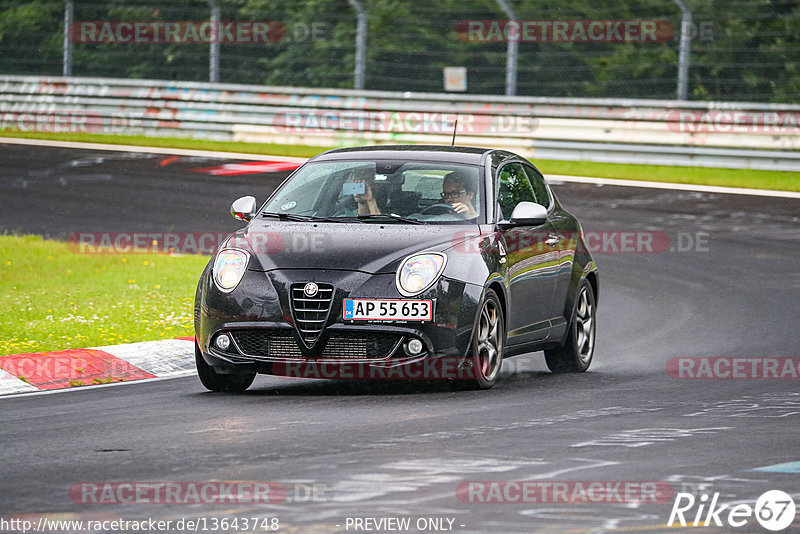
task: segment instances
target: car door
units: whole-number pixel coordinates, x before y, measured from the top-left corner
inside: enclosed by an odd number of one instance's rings
[[[548,223],[544,228],[547,232],[546,240],[551,250],[555,255],[553,305],[549,315],[552,321],[563,321],[566,299],[571,277],[578,234],[574,219],[569,213],[562,209],[558,209],[547,185],[541,173],[530,165],[523,163],[523,167],[529,179],[536,198],[536,202],[549,209]]]
[[[548,336],[556,280],[557,254],[548,242],[551,233],[549,222],[540,226],[517,226],[499,230],[506,255],[506,273],[509,296],[507,324],[509,345],[544,339]],[[513,161],[503,164],[497,171],[498,211],[504,219],[509,219],[516,205],[521,201],[537,202],[536,195],[522,163]]]

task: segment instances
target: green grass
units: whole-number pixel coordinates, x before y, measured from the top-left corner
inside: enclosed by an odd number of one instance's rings
[[[697,167],[686,167],[651,165],[617,164],[544,160],[531,160],[544,174],[583,176],[691,184],[792,191],[800,191],[800,173],[795,172]]]
[[[800,173],[777,171],[648,165],[618,164],[578,161],[532,160],[545,174],[556,174],[664,182],[793,191],[800,191]],[[227,142],[189,139],[185,138],[161,138],[142,136],[118,136],[114,135],[25,132],[9,131],[0,131],[0,136],[44,139],[66,141],[147,146],[165,148],[180,148],[283,156],[310,157],[333,147]]]
[[[208,256],[153,254],[79,254],[72,251],[66,243],[46,240],[36,236],[16,236],[0,235],[0,329],[0,355],[97,346],[189,336],[193,335],[193,300],[197,281],[208,260]]]

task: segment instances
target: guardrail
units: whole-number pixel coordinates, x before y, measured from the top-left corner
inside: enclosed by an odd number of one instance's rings
[[[339,146],[375,143],[423,143],[450,144],[457,119],[457,144],[507,148],[535,158],[784,170],[800,171],[800,113],[800,106],[783,104],[681,102],[669,100],[592,99],[563,99],[317,89],[99,78],[0,76],[0,128],[61,132],[111,133],[321,146]]]

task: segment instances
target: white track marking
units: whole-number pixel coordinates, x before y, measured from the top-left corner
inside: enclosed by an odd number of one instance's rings
[[[173,339],[99,347],[95,347],[143,370],[160,377],[175,375],[183,376],[188,371],[194,372],[195,367],[194,356],[194,342],[189,340]]]
[[[196,374],[194,358],[194,344],[193,340],[175,339],[162,340],[97,347],[85,349],[102,351],[123,361],[156,376],[155,378],[133,380],[97,385],[85,386],[92,389],[155,380],[190,376]],[[21,394],[25,395],[48,394],[67,391],[76,391],[86,389],[82,387],[72,387],[50,390],[41,390],[0,369],[0,398],[9,398]]]
[[[0,402],[11,399],[22,398],[27,398],[32,396],[45,395],[84,391],[92,391],[105,388],[112,387],[131,385],[182,378],[196,375],[196,371],[185,371],[179,374],[177,373],[167,376],[141,379],[103,384],[48,390],[38,390],[0,396]],[[200,389],[197,391],[204,391]]]
[[[73,142],[19,138],[6,138],[0,137],[0,144],[9,144],[63,148],[97,150],[173,155],[194,156],[227,159],[254,160],[259,161],[265,160],[303,163],[309,158],[304,158],[258,154],[251,154],[232,152],[156,147],[78,142]]]
[[[800,192],[741,188],[672,183],[602,178],[559,175],[546,175],[549,183],[563,182],[632,187],[715,193],[787,198],[800,199]]]
[[[0,370],[0,396],[12,394],[34,392],[39,391],[38,389],[13,375],[1,369]]]
[[[0,143],[34,146],[131,152],[223,158],[227,159],[284,161],[303,163],[307,158],[213,151],[156,147],[144,147],[140,146],[58,141],[18,138],[0,138]],[[791,198],[800,199],[800,192],[698,185],[673,183],[561,175],[546,175],[549,181],[556,182],[585,183],[591,184],[688,191],[759,196],[782,198]]]

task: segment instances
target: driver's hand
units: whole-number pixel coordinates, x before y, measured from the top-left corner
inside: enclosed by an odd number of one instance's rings
[[[473,206],[468,202],[465,203],[461,202],[454,202],[451,206],[456,213],[468,215],[470,217],[476,217],[477,213]]]

